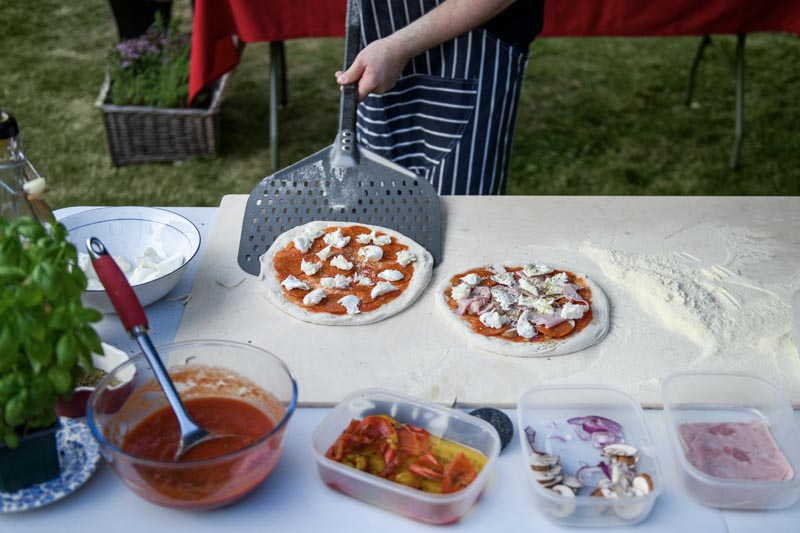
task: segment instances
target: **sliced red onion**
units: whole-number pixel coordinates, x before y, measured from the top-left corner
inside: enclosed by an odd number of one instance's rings
[[[596,431],[591,433],[591,440],[593,448],[603,448],[608,445],[612,444],[616,444],[618,437],[614,434],[608,431]]]
[[[535,445],[535,432],[531,426],[526,426],[524,430],[527,441],[532,451],[533,452],[540,455],[545,455],[545,452],[538,450]]]
[[[575,417],[567,420],[567,422],[573,426],[575,432],[579,439],[583,441],[588,441],[590,438],[590,434],[582,428],[582,424],[586,417]]]
[[[605,431],[610,432],[619,437],[623,437],[623,429],[621,425],[615,421],[601,416],[592,415],[590,416],[584,417],[582,424],[583,429],[589,433],[593,433],[599,431]]]
[[[597,488],[604,479],[610,479],[610,477],[602,467],[603,463],[599,465],[589,466],[589,465],[581,467],[576,473],[576,477],[582,485],[593,488]]]
[[[553,431],[547,435],[546,439],[555,440],[557,440],[564,443],[572,439],[569,435],[565,435],[557,433],[558,432]]]

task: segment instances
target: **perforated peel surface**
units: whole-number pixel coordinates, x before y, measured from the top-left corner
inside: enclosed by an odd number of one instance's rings
[[[317,154],[262,180],[251,193],[246,204],[239,249],[238,261],[242,269],[251,274],[258,275],[260,268],[258,259],[279,235],[294,227],[316,220],[371,224],[391,228],[411,238],[429,250],[437,265],[441,257],[441,228],[439,199],[433,187],[426,181],[388,162],[381,161],[377,156],[363,157],[360,165],[354,168],[339,169],[330,167],[326,149]]]

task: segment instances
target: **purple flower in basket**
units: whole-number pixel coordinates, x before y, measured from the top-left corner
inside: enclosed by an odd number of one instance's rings
[[[110,77],[113,84],[111,99],[115,105],[133,105],[163,107],[183,107],[187,105],[191,36],[178,30],[177,23],[167,27],[159,21],[140,36],[126,40],[115,45],[110,54]]]

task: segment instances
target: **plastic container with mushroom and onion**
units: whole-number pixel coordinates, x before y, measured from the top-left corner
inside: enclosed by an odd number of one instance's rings
[[[559,525],[570,527],[607,527],[631,525],[646,519],[662,489],[663,482],[654,446],[638,403],[630,396],[616,388],[600,385],[544,385],[529,389],[520,396],[517,407],[518,425],[524,468],[533,492],[532,504],[544,515]]]

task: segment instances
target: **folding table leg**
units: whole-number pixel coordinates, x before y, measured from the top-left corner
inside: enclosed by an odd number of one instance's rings
[[[270,43],[269,91],[270,111],[269,117],[270,129],[270,161],[273,173],[279,169],[279,161],[278,152],[279,148],[278,129],[278,108],[279,92],[283,93],[281,100],[285,103],[285,95],[286,91],[285,80],[285,66],[284,41],[275,41]]]
[[[280,50],[280,69],[281,91],[280,99],[281,107],[286,107],[288,104],[287,77],[287,67],[285,51],[285,47],[282,41],[281,43]]]
[[[744,70],[746,34],[737,34],[736,55],[732,62],[729,55],[719,45],[713,49],[718,55],[720,59],[731,67],[734,73],[736,88],[735,115],[734,140],[729,163],[730,169],[737,170],[739,164],[744,128]],[[704,35],[694,59],[690,70],[688,87],[685,102],[687,106],[691,105],[696,79],[696,73],[705,50],[712,42],[710,35]]]
[[[735,67],[736,86],[735,121],[734,142],[731,154],[730,163],[730,168],[734,170],[738,170],[744,126],[744,78],[745,44],[746,34],[737,34],[737,41]]]
[[[685,101],[685,105],[690,106],[693,100],[693,95],[695,86],[697,69],[704,54],[705,48],[711,44],[711,35],[703,35],[701,41],[690,69],[687,92]]]

